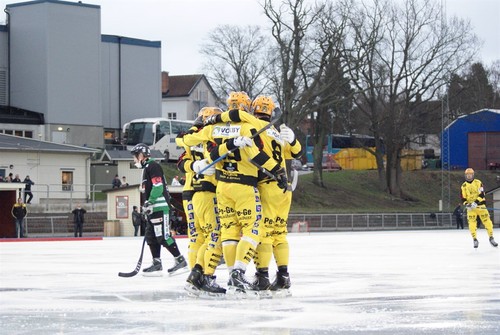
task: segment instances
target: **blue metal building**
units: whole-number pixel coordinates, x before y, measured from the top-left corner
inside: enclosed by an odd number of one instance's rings
[[[443,132],[441,142],[442,164],[445,169],[464,169],[468,167],[478,170],[482,170],[500,168],[500,110],[484,109],[473,113],[459,117],[447,126]]]

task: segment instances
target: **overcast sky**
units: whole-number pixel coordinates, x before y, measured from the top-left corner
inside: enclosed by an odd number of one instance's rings
[[[82,2],[101,6],[101,30],[102,34],[116,35],[162,42],[162,70],[174,75],[202,73],[203,57],[199,54],[200,46],[208,32],[220,24],[232,24],[247,25],[251,24],[266,25],[267,21],[263,14],[258,0],[90,0]],[[448,16],[454,15],[471,20],[475,32],[484,43],[481,53],[482,60],[486,65],[490,65],[492,61],[500,59],[500,0],[440,0],[444,5]],[[4,9],[5,5],[24,1],[12,1],[0,0],[0,8]],[[5,16],[3,12],[0,21],[5,23]]]

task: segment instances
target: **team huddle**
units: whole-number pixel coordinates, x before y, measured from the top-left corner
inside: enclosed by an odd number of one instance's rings
[[[176,143],[185,150],[178,162],[178,169],[185,174],[186,181],[183,188],[183,205],[187,220],[189,241],[187,264],[165,226],[169,207],[162,205],[168,201],[168,195],[157,190],[155,194],[146,188],[147,209],[157,214],[146,234],[147,241],[152,251],[160,249],[159,245],[166,247],[177,260],[170,272],[174,272],[188,265],[190,270],[185,288],[192,295],[220,296],[225,294],[268,295],[275,293],[289,295],[291,282],[288,271],[289,249],[287,238],[287,222],[292,196],[286,170],[286,160],[300,157],[302,149],[292,130],[283,124],[277,129],[274,125],[277,119],[271,120],[273,113],[278,111],[271,97],[259,96],[252,101],[245,92],[231,92],[227,100],[228,110],[224,112],[216,107],[202,107],[192,128],[186,133],[178,136]],[[227,290],[217,284],[214,274],[223,257],[229,271]],[[134,161],[147,170],[155,162],[144,154],[144,150],[133,148]],[[253,261],[257,270],[252,281],[245,276],[247,265]],[[273,255],[278,269],[274,281],[270,280],[269,268]],[[153,256],[153,267],[161,267],[158,251]],[[152,185],[166,184],[162,174]],[[150,177],[143,173],[143,184]],[[145,271],[154,272],[154,268]]]

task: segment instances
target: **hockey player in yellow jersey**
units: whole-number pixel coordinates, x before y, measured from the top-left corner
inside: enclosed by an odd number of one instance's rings
[[[465,171],[465,177],[466,181],[461,185],[461,196],[463,204],[466,206],[467,212],[468,224],[471,235],[472,235],[474,248],[478,248],[479,242],[478,242],[476,233],[477,229],[477,218],[478,216],[486,229],[489,237],[489,241],[492,246],[497,247],[498,245],[493,236],[493,224],[490,218],[489,212],[486,208],[486,202],[484,190],[482,183],[480,180],[474,178],[474,170],[468,167]]]
[[[205,158],[215,143],[207,142],[198,146],[184,147],[185,151],[178,163],[178,169],[189,177],[191,196],[185,206],[189,212],[190,219],[188,224],[189,250],[189,263],[191,272],[187,279],[186,290],[198,296],[203,291],[210,295],[217,295],[224,294],[226,290],[216,284],[215,270],[222,256],[222,252],[220,236],[220,223],[217,214],[217,202],[215,192],[216,187],[215,168],[206,169],[202,174],[198,174],[207,164]],[[188,133],[199,131],[198,122],[203,124],[202,120],[210,115],[223,113],[221,109],[214,107],[204,107],[200,111],[194,127]],[[178,138],[176,141],[178,145],[183,145],[182,139]]]
[[[261,197],[263,218],[261,224],[261,242],[257,247],[255,260],[257,270],[254,283],[259,290],[283,290],[288,293],[291,284],[288,271],[289,253],[289,245],[287,239],[287,223],[292,196],[292,192],[285,192],[278,186],[276,181],[271,179],[263,173],[259,173],[258,187]],[[280,125],[281,133],[273,127],[270,128],[260,136],[263,143],[263,151],[275,160],[285,170],[285,159],[300,158],[302,149],[292,130],[284,125]],[[262,95],[254,99],[251,106],[251,110],[254,115],[234,110],[210,118],[205,123],[213,123],[233,121],[240,121],[249,122],[257,128],[262,128],[269,124],[275,105],[271,97]],[[274,282],[270,284],[268,269],[273,253],[278,269]]]
[[[208,141],[213,141],[218,144],[210,154],[210,160],[216,163],[216,175],[218,182],[216,190],[218,205],[219,216],[221,223],[221,235],[223,252],[230,275],[228,286],[231,293],[237,291],[255,291],[255,286],[246,279],[244,275],[248,264],[252,260],[255,249],[260,241],[259,229],[261,218],[261,209],[260,196],[257,188],[258,176],[258,170],[248,159],[253,160],[281,178],[284,172],[278,164],[256,146],[261,143],[258,135],[252,140],[252,135],[257,133],[257,129],[248,123],[236,122],[218,125],[208,125],[196,133],[188,134],[183,137],[184,144],[189,146]],[[251,101],[245,92],[231,92],[227,101],[230,110],[249,111]]]

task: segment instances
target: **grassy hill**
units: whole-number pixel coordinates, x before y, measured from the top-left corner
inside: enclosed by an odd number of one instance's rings
[[[372,170],[362,171],[345,170],[341,171],[323,173],[325,188],[318,187],[312,183],[312,174],[301,175],[296,189],[294,192],[291,213],[351,213],[374,212],[435,212],[439,210],[439,201],[442,197],[442,174],[440,170],[423,170],[403,172],[403,189],[414,200],[408,201],[394,198],[378,189],[377,171]],[[459,201],[460,193],[460,185],[464,182],[463,171],[451,171],[450,176],[450,189],[451,209],[453,209]],[[483,182],[486,190],[490,190],[500,185],[500,171],[477,171],[475,176]],[[171,180],[174,175],[180,175],[173,164],[165,164],[164,169],[167,180]],[[488,206],[492,207],[492,198],[488,196]]]

